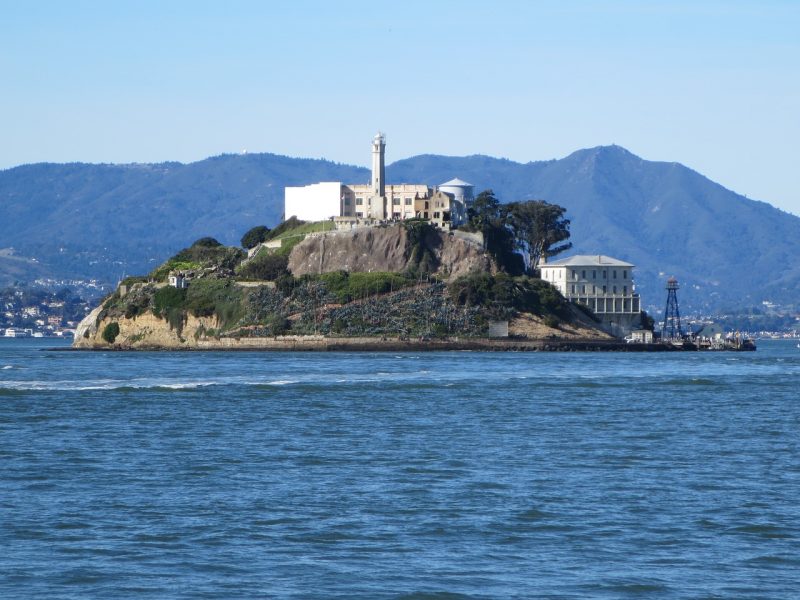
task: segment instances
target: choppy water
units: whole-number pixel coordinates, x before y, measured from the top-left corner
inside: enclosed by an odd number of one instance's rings
[[[757,353],[607,354],[529,354],[77,353],[41,351],[42,340],[0,340],[0,598],[799,598],[800,589],[800,351],[792,343],[762,342]]]

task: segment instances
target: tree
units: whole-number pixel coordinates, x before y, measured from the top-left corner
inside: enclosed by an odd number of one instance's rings
[[[252,228],[245,233],[241,239],[241,244],[243,248],[250,249],[265,241],[270,231],[268,227],[261,225]]]
[[[479,193],[468,212],[470,219],[470,224],[477,229],[485,233],[486,229],[493,226],[496,226],[499,215],[499,210],[500,202],[494,195],[493,190],[488,189]]]
[[[192,246],[193,247],[215,248],[223,245],[213,237],[202,237],[193,243]]]
[[[570,237],[569,226],[571,220],[564,218],[566,208],[540,200],[529,201],[508,203],[500,208],[501,220],[513,233],[517,249],[523,251],[528,257],[528,269],[531,273],[536,270],[542,258],[554,256],[572,247],[572,242],[564,242]]]

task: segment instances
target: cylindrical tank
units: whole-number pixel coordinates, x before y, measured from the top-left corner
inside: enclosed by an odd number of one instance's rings
[[[456,178],[438,186],[438,190],[452,196],[456,200],[463,203],[466,206],[470,206],[474,198],[474,187],[472,184]]]

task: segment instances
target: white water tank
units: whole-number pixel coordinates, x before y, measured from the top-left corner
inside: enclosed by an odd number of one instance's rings
[[[470,206],[474,198],[474,185],[457,178],[456,178],[438,186],[438,190],[452,196],[456,200],[461,202],[466,206]]]

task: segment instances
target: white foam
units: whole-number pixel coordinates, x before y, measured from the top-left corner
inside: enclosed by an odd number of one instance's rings
[[[15,368],[13,365],[6,365],[2,367],[2,370],[9,370]]]

